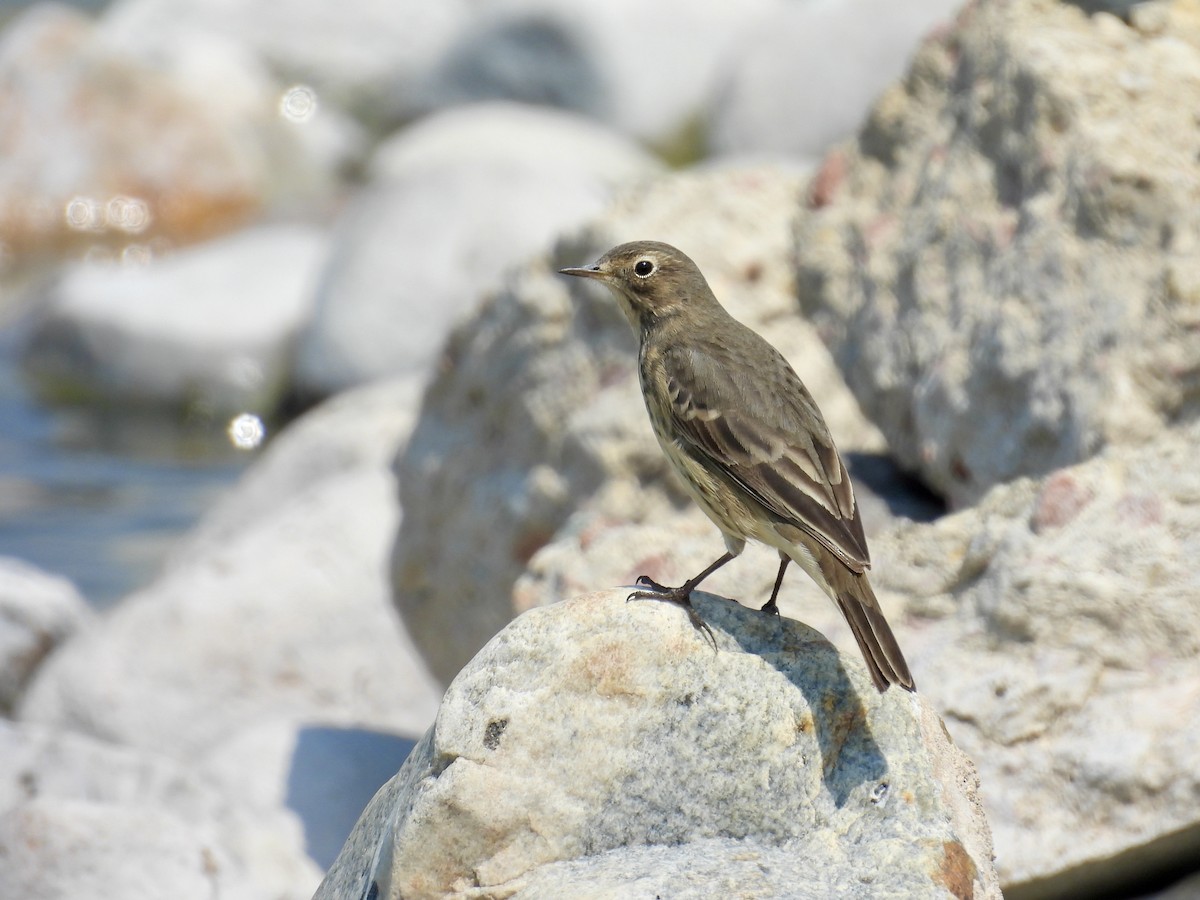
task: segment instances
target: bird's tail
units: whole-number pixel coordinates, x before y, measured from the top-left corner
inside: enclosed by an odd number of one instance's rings
[[[843,570],[840,577],[833,581],[835,592],[834,599],[847,621],[865,660],[877,690],[884,692],[893,683],[909,691],[915,691],[915,683],[895,637],[880,608],[866,575]]]

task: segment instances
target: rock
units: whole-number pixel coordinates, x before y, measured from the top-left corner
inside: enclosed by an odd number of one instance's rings
[[[304,852],[296,817],[282,808],[266,809],[227,794],[204,772],[157,755],[29,725],[0,721],[0,759],[4,762],[0,786],[0,895],[40,900],[80,897],[160,898],[167,884],[173,897],[308,898],[321,875]]]
[[[536,551],[552,540],[571,514],[596,494],[596,513],[638,522],[689,501],[671,477],[651,431],[637,385],[634,336],[609,293],[556,275],[556,268],[587,263],[620,241],[641,238],[665,239],[692,254],[732,313],[762,332],[792,360],[817,398],[842,449],[879,449],[879,436],[860,414],[818,337],[795,313],[794,286],[788,261],[793,201],[804,182],[802,173],[774,165],[674,174],[632,189],[602,217],[514,276],[451,339],[405,455],[397,464],[405,515],[393,556],[392,577],[397,606],[435,674],[445,683],[514,613],[510,589]]]
[[[1192,799],[1200,789],[1195,748],[1200,745],[1200,676],[1194,662],[1200,647],[1200,611],[1194,562],[1200,552],[1200,475],[1194,463],[1200,425],[1166,433],[1143,447],[1114,447],[1089,461],[1036,481],[1024,480],[992,490],[976,507],[929,525],[904,525],[873,542],[875,582],[885,602],[903,599],[900,636],[925,695],[944,718],[953,738],[980,767],[983,800],[995,838],[999,872],[1007,896],[1037,896],[1135,893],[1135,885],[1160,866],[1195,865],[1197,812]]]
[[[619,591],[587,595],[525,614],[500,633],[450,685],[436,722],[396,776],[374,798],[315,897],[467,896],[478,891],[513,897],[600,896],[664,893],[681,897],[715,896],[722,885],[767,896],[813,898],[860,892],[892,896],[999,897],[987,826],[976,800],[977,780],[969,760],[951,744],[937,716],[921,697],[896,690],[879,696],[858,661],[841,660],[819,634],[796,622],[763,617],[706,593],[695,600],[714,630],[717,653],[677,608],[655,603],[627,604]]]
[[[553,237],[596,216],[608,203],[615,185],[641,179],[661,169],[659,164],[629,142],[588,121],[559,112],[498,103],[453,110],[422,121],[380,147],[372,163],[370,184],[343,218],[317,298],[317,311],[298,352],[297,379],[304,390],[321,396],[384,375],[404,374],[423,382],[435,364],[452,323],[498,283],[503,271],[546,249]]]
[[[317,229],[298,226],[269,226],[242,232],[139,265],[82,262],[69,266],[44,298],[40,319],[23,350],[23,364],[38,390],[49,398],[135,405],[164,405],[207,412],[232,413],[251,410],[265,418],[277,408],[286,387],[292,349],[301,325],[310,313],[311,293],[328,244]]]
[[[395,487],[385,463],[405,437],[411,417],[406,389],[380,385],[340,399],[332,409],[317,408],[296,431],[295,447],[288,431],[279,436],[262,461],[245,476],[244,522],[237,521],[241,490],[236,486],[224,506],[154,584],[124,600],[96,626],[46,662],[20,706],[19,717],[166,753],[183,760],[196,759],[250,725],[271,719],[383,728],[419,735],[435,712],[438,692],[389,608],[384,574],[387,549],[398,523]],[[390,390],[396,406],[390,410],[383,395]]]
[[[311,88],[324,106],[330,104],[352,112],[376,127],[386,111],[396,105],[410,111],[413,103],[405,99],[413,84],[434,64],[472,14],[472,7],[462,0],[434,3],[356,0],[333,9],[325,4],[296,0],[264,5],[231,5],[223,0],[118,0],[106,14],[105,28],[131,37],[145,47],[168,50],[190,35],[214,35],[235,42],[284,80],[299,82]]]
[[[327,203],[341,158],[352,151],[353,138],[345,137],[342,151],[332,147],[326,115],[301,126],[280,117],[280,90],[260,67],[222,42],[183,37],[158,59],[132,50],[65,4],[36,4],[11,21],[0,38],[0,87],[5,97],[5,117],[0,126],[0,244],[5,256],[27,260],[40,255],[83,250],[141,258],[163,244],[194,241],[232,229],[268,209]]]
[[[783,5],[776,0],[756,0],[736,5],[675,0],[648,5],[630,1],[580,5],[572,0],[519,0],[491,5],[462,30],[411,94],[420,110],[469,101],[504,99],[555,105],[600,119],[620,132],[692,160],[700,155],[699,127],[724,60],[743,34]]]
[[[0,857],[7,861],[0,874],[0,889],[5,896],[44,900],[62,900],[87,895],[120,897],[124,900],[149,900],[162,896],[164,885],[170,885],[171,896],[187,900],[207,900],[219,889],[222,896],[249,898],[254,896],[238,878],[217,877],[231,867],[228,858],[195,833],[192,823],[152,808],[124,808],[78,801],[34,799],[0,817]]]
[[[1139,28],[1051,0],[1020,0],[1006,4],[975,3],[960,16],[957,28],[922,46],[905,81],[882,96],[856,141],[831,153],[815,181],[796,233],[798,286],[802,304],[832,348],[852,388],[900,461],[958,506],[974,502],[992,485],[1026,474],[1043,474],[1090,456],[1107,444],[1138,444],[1200,411],[1200,255],[1200,170],[1190,129],[1179,126],[1179,110],[1200,107],[1200,10],[1194,0],[1162,7]]]
[[[842,0],[834,3],[787,4],[760,19],[750,33],[741,36],[738,48],[731,54],[715,92],[707,128],[709,150],[718,154],[755,153],[782,153],[817,161],[832,144],[855,133],[879,95],[904,73],[920,37],[950,19],[963,0],[926,0],[897,4],[888,0]]]
[[[34,672],[54,649],[91,621],[91,613],[84,599],[70,581],[44,572],[19,559],[0,557],[0,712],[10,713]]]

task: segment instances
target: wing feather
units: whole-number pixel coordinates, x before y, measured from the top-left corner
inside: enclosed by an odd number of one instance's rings
[[[746,333],[768,350],[774,365],[749,369],[722,347],[710,342],[673,349],[662,358],[667,378],[670,412],[681,446],[721,472],[784,524],[799,528],[830,549],[851,571],[862,572],[871,564],[861,520],[848,474],[813,398],[784,358],[747,328]]]

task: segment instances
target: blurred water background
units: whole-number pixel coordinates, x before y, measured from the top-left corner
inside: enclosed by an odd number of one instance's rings
[[[228,441],[224,422],[206,419],[188,421],[168,415],[108,409],[64,408],[42,404],[30,391],[16,363],[19,328],[0,329],[0,555],[19,557],[72,580],[93,606],[106,607],[151,578],[172,544],[240,473],[250,458]]]
[[[18,355],[26,336],[29,311],[25,295],[49,273],[41,263],[9,254],[0,259],[0,437],[0,556],[14,556],[70,579],[94,607],[105,608],[152,578],[172,545],[238,476],[253,458],[254,449],[240,449],[229,439],[227,419],[201,414],[47,403],[36,395],[19,368]],[[37,4],[23,0],[0,0],[0,29],[23,9]],[[72,0],[64,4],[96,15],[109,4],[103,0]]]

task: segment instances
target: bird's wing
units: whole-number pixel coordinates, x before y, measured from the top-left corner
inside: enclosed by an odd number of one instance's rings
[[[729,359],[729,352],[715,345],[692,345],[674,349],[663,356],[669,408],[682,448],[699,456],[727,476],[785,524],[799,528],[823,544],[854,572],[863,572],[871,563],[849,476],[813,398],[787,362],[767,342],[761,342],[772,364],[751,368],[742,360]]]

